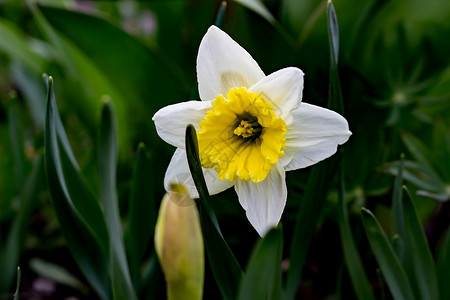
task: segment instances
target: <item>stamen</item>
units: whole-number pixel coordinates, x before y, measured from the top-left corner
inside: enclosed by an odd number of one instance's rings
[[[262,125],[258,122],[258,118],[247,112],[242,113],[244,114],[237,115],[237,122],[234,129],[233,133],[237,136],[247,141],[253,141],[257,139],[261,135],[262,131]]]
[[[248,121],[242,120],[240,124],[234,131],[234,133],[238,136],[242,136],[243,138],[247,138],[252,136],[254,130],[252,126]]]

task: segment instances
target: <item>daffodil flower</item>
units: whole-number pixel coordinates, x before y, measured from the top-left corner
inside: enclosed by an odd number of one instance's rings
[[[335,153],[338,145],[346,142],[351,134],[346,120],[335,112],[316,106],[302,102],[303,73],[300,69],[293,67],[285,68],[266,76],[251,55],[224,32],[215,26],[211,26],[200,43],[197,61],[197,73],[199,94],[202,101],[189,101],[164,107],[155,114],[153,118],[159,136],[168,143],[178,148],[172,158],[165,175],[164,183],[167,190],[172,182],[186,184],[193,198],[197,198],[198,194],[190,174],[184,147],[185,129],[188,124],[193,124],[197,130],[200,158],[210,194],[217,194],[233,186],[249,221],[261,236],[279,223],[287,198],[287,190],[284,172],[307,167],[327,158]]]

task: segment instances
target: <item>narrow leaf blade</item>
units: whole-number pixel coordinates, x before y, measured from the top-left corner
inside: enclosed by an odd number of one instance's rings
[[[408,242],[408,250],[411,254],[411,262],[420,295],[422,299],[426,299],[435,300],[439,299],[435,265],[428,244],[427,240],[415,210],[414,205],[406,187],[403,188],[406,190],[407,197],[404,198],[403,206],[404,210],[405,226]]]
[[[343,252],[345,261],[356,296],[360,299],[375,299],[360,258],[356,244],[353,238],[347,210],[347,204],[345,200],[346,186],[345,177],[346,179],[345,165],[346,167],[344,149],[341,145],[339,153],[341,158],[339,162],[339,192],[338,215],[338,222]],[[339,51],[339,32],[338,21],[332,0],[328,0],[326,9],[328,33],[330,65],[329,74],[329,92],[328,107],[337,111],[342,114],[344,113],[344,101],[341,89],[340,80],[338,69]]]
[[[8,104],[8,122],[12,148],[13,148],[13,156],[15,171],[17,177],[18,187],[22,186],[26,172],[27,167],[24,153],[23,144],[24,139],[22,126],[21,126],[19,113],[17,105],[17,95],[15,91],[10,93],[10,100]]]
[[[398,235],[403,238],[398,241],[400,243],[399,248],[400,253],[397,254],[402,262],[403,260],[403,253],[404,249],[401,249],[405,246],[401,244],[403,244],[406,236],[405,231],[404,218],[402,196],[403,198],[403,190],[402,185],[403,179],[403,175],[404,155],[402,155],[400,161],[398,168],[397,174],[395,179],[394,186],[392,202],[393,218],[392,216],[394,234],[398,234]]]
[[[363,208],[361,213],[364,228],[372,250],[380,267],[387,284],[395,300],[404,300],[415,299],[412,289],[405,272],[388,239],[375,217],[369,210]]]
[[[427,157],[431,157],[429,152],[420,140],[408,133],[405,133],[401,136],[403,141],[407,148],[418,162],[419,162],[430,171],[432,172],[433,168],[431,163]]]
[[[258,0],[234,0],[234,2],[236,2],[244,6],[258,14],[269,22],[269,23],[274,24],[276,23],[276,20],[270,12],[266,7],[262,1]]]
[[[21,271],[20,267],[17,267],[17,278],[16,289],[14,295],[14,300],[18,300],[19,298],[19,292],[21,276]]]
[[[59,143],[57,133],[57,114],[53,91],[53,81],[51,77],[47,77],[47,84],[48,88],[47,97],[47,106],[45,126],[45,158],[48,182],[51,195],[52,195],[54,208],[64,236],[71,252],[83,273],[102,299],[109,299],[109,289],[106,246],[103,242],[102,233],[102,227],[97,228],[97,236],[77,209],[66,183],[63,171],[63,163],[66,162],[66,166],[71,165],[64,150],[60,153]],[[99,209],[98,202],[93,202],[89,201],[91,197],[88,193],[80,197],[76,197],[76,201],[88,200],[92,207]],[[72,164],[72,169],[65,170],[72,175],[76,172]],[[96,216],[99,223],[104,218],[101,216]],[[97,211],[94,209],[91,214]],[[71,178],[77,178],[76,175]],[[89,244],[89,248],[85,246]]]
[[[215,24],[217,27],[222,28],[224,24],[225,20],[225,16],[227,5],[227,1],[222,1],[217,13],[216,17]]]
[[[155,227],[159,203],[154,197],[154,177],[151,166],[151,158],[144,144],[140,142],[136,155],[132,184],[132,188],[130,198],[130,206],[128,219],[129,221],[129,226],[127,230],[126,239],[129,253],[130,271],[134,283],[137,281],[139,270],[146,251],[153,238],[154,231],[148,229]]]
[[[328,33],[330,49],[331,69],[336,68],[338,63],[339,51],[339,31],[336,13],[332,1],[328,0],[327,7],[327,17]]]
[[[356,296],[360,299],[366,299],[375,300],[374,296],[362,264],[352,233],[348,215],[346,199],[345,166],[346,166],[344,149],[341,145],[339,153],[341,158],[339,162],[339,184],[338,222],[341,239],[341,242],[345,261]],[[339,31],[338,22],[333,2],[329,0],[326,9],[328,33],[330,65],[329,74],[330,79],[329,84],[328,107],[333,109],[342,114],[344,113],[344,102],[340,83],[340,79],[338,71],[339,47]]]
[[[209,194],[199,158],[199,154],[197,136],[195,128],[193,125],[189,124],[186,129],[186,147],[188,164],[195,184],[199,194],[201,202],[218,232],[221,234],[219,225],[216,217],[214,212],[209,204]]]
[[[214,213],[208,203],[209,196],[205,180],[203,174],[199,158],[197,137],[195,129],[192,125],[188,125],[186,129],[186,149],[188,162],[191,174],[200,196],[200,203],[197,203],[204,238],[205,246],[209,262],[219,288],[224,299],[228,300],[232,300],[236,299],[237,291],[239,283],[243,274],[242,270],[223,237],[221,233]]]
[[[349,273],[355,293],[360,300],[367,299],[375,300],[375,298],[364,270],[358,250],[353,237],[348,216],[347,205],[345,201],[344,190],[345,192],[345,186],[342,182],[341,185],[339,198],[338,219],[339,229],[341,237],[341,241],[346,265],[348,269]],[[340,180],[343,181],[344,175],[340,174]],[[341,169],[344,165],[341,160]]]
[[[338,112],[341,114],[344,114],[344,108],[343,99],[340,82],[338,70],[339,48],[339,31],[338,27],[337,18],[332,1],[329,0],[327,4],[327,17],[328,35],[330,54],[329,86],[328,101],[328,108],[329,108]]]
[[[41,154],[36,159],[32,171],[22,188],[20,196],[20,208],[12,224],[4,245],[3,252],[0,258],[0,274],[2,274],[2,279],[0,282],[0,291],[8,291],[14,279],[21,253],[22,253],[24,240],[28,231],[28,224],[30,220],[33,209],[35,209],[38,198],[39,192],[43,185],[44,165],[44,161]]]
[[[332,176],[329,170],[334,168],[336,161],[328,159],[328,160],[321,162],[313,167],[308,178],[307,186],[321,186],[321,189],[307,189],[302,199],[297,213],[295,225],[291,246],[289,252],[290,267],[287,274],[287,279],[284,296],[286,300],[294,300],[295,296],[300,279],[303,266],[310,242],[316,230],[317,223],[321,209],[326,197],[328,183]]]
[[[99,171],[101,198],[103,205],[110,238],[110,268],[112,284],[113,299],[137,299],[131,279],[124,247],[123,236],[118,206],[118,201],[116,191],[116,178],[117,144],[117,131],[114,110],[111,101],[106,101],[103,107],[100,128],[99,161]]]

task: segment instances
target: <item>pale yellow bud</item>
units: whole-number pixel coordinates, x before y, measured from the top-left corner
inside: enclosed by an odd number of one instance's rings
[[[203,240],[197,208],[189,193],[183,185],[175,184],[171,184],[171,191],[166,194],[163,199],[160,208],[157,223],[155,229],[155,247],[167,284],[167,294],[168,300],[202,300],[204,277],[204,251]]]

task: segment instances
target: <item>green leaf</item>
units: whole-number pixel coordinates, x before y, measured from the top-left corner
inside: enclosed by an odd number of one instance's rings
[[[430,148],[439,150],[433,152],[433,162],[436,169],[436,173],[439,173],[443,181],[450,182],[450,168],[448,167],[450,164],[450,123],[447,119],[439,118],[434,121],[432,135],[432,145]],[[450,200],[450,191],[448,191],[448,196]]]
[[[339,183],[338,223],[341,238],[341,242],[345,261],[356,296],[360,299],[370,299],[374,300],[375,298],[363,267],[352,233],[348,215],[346,199],[345,166],[346,166],[343,148],[342,145],[339,150],[341,160],[339,163]],[[344,113],[344,106],[338,70],[339,48],[339,30],[337,18],[333,3],[329,0],[327,3],[327,19],[330,63],[329,76],[330,80],[329,85],[328,104],[329,108],[333,108],[342,114]]]
[[[306,38],[312,27],[316,22],[319,16],[321,16],[325,8],[326,1],[316,0],[305,0],[301,1],[293,0],[283,0],[281,4],[280,15],[282,23],[286,25],[295,36],[298,37],[298,42],[302,42]]]
[[[16,289],[14,294],[14,298],[12,299],[16,300],[19,300],[19,292],[21,276],[21,271],[20,267],[17,267],[17,278]]]
[[[358,13],[356,22],[352,20],[354,25],[352,30],[349,49],[353,49],[355,47],[359,47],[363,41],[367,41],[367,32],[374,18],[388,1],[370,0],[372,1],[364,1],[364,7]]]
[[[412,135],[408,133],[403,133],[402,135],[402,139],[407,148],[418,162],[425,168],[430,171],[434,173],[432,165],[428,158],[429,157],[431,157],[430,154],[423,143],[418,139]]]
[[[405,260],[406,251],[405,247],[406,235],[403,207],[403,192],[402,184],[403,180],[403,173],[404,155],[402,154],[398,167],[397,174],[395,179],[394,186],[392,202],[392,216],[393,230],[393,234],[398,236],[398,239],[396,240],[395,249],[400,261],[404,264]]]
[[[160,284],[162,284],[163,275],[161,268],[159,264],[158,258],[155,250],[153,250],[150,257],[144,265],[142,275],[142,281],[138,282],[137,291],[144,295],[143,299],[157,299],[159,294]]]
[[[52,113],[54,118],[54,123],[52,126],[56,127],[58,150],[56,154],[60,155],[60,164],[64,181],[60,182],[67,190],[74,207],[82,217],[99,243],[106,251],[109,247],[109,242],[108,233],[102,209],[96,196],[84,182],[80,174],[79,167],[76,161],[72,150],[57,110],[52,85],[54,81],[45,75],[46,84],[48,91],[48,97],[51,97],[57,113]],[[46,116],[46,121],[50,117]],[[47,153],[45,156],[47,162]]]
[[[146,44],[125,32],[118,26],[100,16],[49,6],[39,5],[35,17],[40,25],[41,29],[61,55],[63,65],[68,74],[78,81],[80,89],[84,89],[91,97],[86,100],[76,98],[80,102],[79,109],[89,115],[94,125],[97,115],[98,100],[105,94],[109,95],[114,102],[119,126],[119,145],[122,149],[126,140],[132,137],[134,131],[128,130],[133,123],[139,121],[143,124],[148,124],[149,135],[156,138],[156,132],[151,122],[147,122],[149,115],[153,115],[158,109],[186,95],[191,89],[192,83],[185,70],[157,44],[150,42]],[[157,32],[161,34],[166,27],[160,26]],[[181,40],[171,36],[168,40]]]
[[[12,224],[5,242],[1,257],[0,258],[0,274],[2,274],[2,279],[0,282],[0,291],[7,292],[9,289],[16,275],[16,271],[23,248],[23,246],[28,229],[28,225],[31,217],[32,211],[36,208],[39,192],[43,185],[44,165],[44,161],[41,154],[39,155],[34,162],[34,166],[30,174],[21,188],[20,201],[20,206],[17,214]]]
[[[444,238],[441,245],[439,249],[437,261],[437,274],[439,286],[439,291],[441,299],[450,299],[450,285],[448,284],[448,280],[450,277],[450,228],[448,228]]]
[[[18,187],[22,186],[26,172],[26,161],[24,151],[24,140],[23,129],[20,122],[20,117],[17,105],[17,95],[14,91],[10,93],[10,100],[8,104],[8,122],[11,141],[15,171],[17,178]]]
[[[216,18],[215,24],[217,27],[222,28],[225,21],[225,14],[227,6],[227,1],[222,1],[217,13]]]
[[[433,84],[431,88],[427,92],[427,96],[432,97],[441,97],[447,99],[446,101],[448,101],[448,97],[450,96],[450,88],[449,90],[450,82],[450,67],[448,67],[440,73],[437,79]]]
[[[407,250],[410,254],[412,269],[414,272],[414,277],[421,296],[417,298],[435,300],[440,299],[438,295],[438,290],[436,274],[433,258],[430,251],[426,237],[423,231],[411,198],[405,186],[407,197],[404,198],[403,204],[406,235],[407,233],[408,248]]]
[[[425,166],[420,163],[406,160],[404,163],[404,168],[402,174],[403,179],[415,185],[420,188],[428,191],[435,192],[445,191],[445,185],[434,171],[429,169]],[[385,164],[384,169],[391,174],[397,176],[398,172],[398,162],[394,162]]]
[[[65,131],[60,117],[57,112],[55,116],[56,127],[56,131],[58,138],[58,143],[64,150],[62,154],[66,156],[70,162],[69,168],[74,168],[79,173],[79,167],[77,162]],[[49,88],[49,77],[47,74],[43,74],[44,79],[46,87],[48,94]],[[80,183],[82,181],[80,176],[75,176]],[[50,96],[54,98],[54,93]],[[83,183],[80,184],[83,185]],[[74,191],[77,192],[77,190]],[[56,102],[55,105],[56,107]]]
[[[194,125],[189,124],[186,129],[185,143],[186,147],[187,158],[190,171],[199,194],[202,205],[216,228],[217,232],[222,236],[220,229],[216,216],[210,205],[210,198],[205,179],[203,173],[201,164],[199,159],[199,155],[197,135]]]
[[[79,83],[80,95],[76,101],[71,102],[75,108],[81,111],[85,120],[91,124],[95,123],[97,109],[101,98],[105,95],[110,95],[115,101],[116,105],[119,109],[118,119],[123,129],[123,141],[127,140],[126,133],[127,124],[125,115],[126,109],[124,97],[118,91],[117,86],[108,81],[107,78],[88,56],[79,49],[77,45],[68,40],[49,23],[39,9],[33,6],[31,11],[40,31],[47,37],[55,48],[69,76],[77,79]]]
[[[140,142],[136,155],[129,206],[129,214],[128,216],[129,224],[126,235],[126,239],[129,253],[130,271],[133,281],[136,285],[140,268],[145,254],[154,234],[153,228],[155,227],[159,203],[154,197],[154,173],[151,166],[150,156],[144,144]]]
[[[101,199],[103,206],[110,239],[110,272],[113,296],[114,299],[137,299],[131,279],[127,259],[125,252],[120,216],[118,206],[118,201],[116,191],[116,179],[117,147],[117,131],[113,105],[111,101],[106,101],[103,106],[100,126],[99,159],[99,172]]]
[[[284,39],[292,48],[296,47],[296,41],[276,19],[261,0],[232,0],[237,3],[238,3],[259,15],[271,24],[273,27]]]
[[[214,276],[222,295],[225,300],[232,300],[236,299],[237,291],[239,283],[243,274],[242,270],[222,235],[216,218],[214,213],[208,202],[209,200],[209,195],[200,162],[198,151],[198,144],[196,131],[193,125],[189,124],[186,129],[186,139],[185,141],[189,168],[195,184],[200,196],[200,204],[197,203],[204,238],[205,246],[209,262]]]
[[[77,278],[62,267],[53,263],[48,262],[38,258],[33,258],[30,262],[30,267],[35,273],[52,280],[57,283],[65,285],[81,291],[86,293],[88,290],[87,286],[80,282]]]
[[[42,83],[42,74],[37,75],[29,71],[23,64],[17,63],[12,63],[10,66],[10,73],[13,80],[15,84],[21,92],[29,110],[36,128],[43,128],[44,124],[46,107],[45,102],[45,95],[46,91]]]
[[[191,90],[191,79],[185,75],[185,71],[169,56],[155,44],[146,44],[125,32],[121,28],[102,17],[73,10],[68,10],[51,6],[39,6],[39,8],[52,26],[60,32],[86,56],[92,58],[92,62],[105,78],[120,91],[124,99],[136,105],[142,105],[142,99],[152,99],[144,104],[151,108],[152,112],[160,108],[163,97],[169,98],[179,96]],[[114,103],[119,111],[119,109],[115,101]],[[181,89],[182,94],[176,89]],[[175,39],[170,36],[170,40]]]
[[[372,250],[380,267],[387,284],[395,300],[411,300],[415,298],[406,274],[387,237],[373,214],[367,209],[363,208],[361,214],[364,228]]]
[[[327,5],[327,16],[328,34],[330,49],[330,54],[331,68],[337,68],[338,61],[339,57],[339,30],[336,13],[332,1],[328,0]]]
[[[381,293],[380,300],[386,300],[386,291],[385,286],[384,284],[380,284],[380,288],[381,290],[380,295]],[[377,269],[376,271],[378,279],[378,280],[380,283],[384,281],[380,269]]]
[[[262,1],[258,0],[232,0],[244,6],[253,11],[265,19],[270,23],[273,24],[277,22],[270,12],[266,7]]]
[[[342,182],[341,184],[338,209],[338,221],[342,247],[346,265],[350,276],[355,293],[360,300],[365,299],[370,299],[375,300],[375,298],[363,267],[357,247],[353,238],[347,210],[347,204],[345,200],[345,186]],[[344,176],[341,173],[340,180],[342,181]],[[343,163],[341,160],[341,168],[343,168]]]
[[[335,161],[328,159],[312,167],[310,174],[308,178],[307,187],[322,187],[318,189],[311,188],[306,190],[301,200],[299,208],[297,213],[294,231],[292,237],[292,241],[289,253],[290,267],[287,274],[287,281],[285,289],[285,299],[290,300],[294,299],[301,276],[303,266],[310,242],[315,232],[322,206],[326,198],[326,194],[328,190],[328,184],[332,176],[329,170],[333,168]]]
[[[328,104],[328,108],[336,111],[343,115],[344,113],[344,106],[339,75],[338,70],[339,48],[339,30],[337,20],[337,18],[332,1],[329,0],[327,4],[327,17],[328,35],[330,54],[330,67],[329,76],[330,84],[329,82]]]
[[[4,52],[13,60],[19,62],[23,65],[29,70],[36,74],[40,74],[45,68],[46,63],[42,56],[32,51],[30,45],[24,32],[15,24],[3,19],[0,19],[0,36],[2,37],[0,40],[0,51]]]
[[[280,299],[281,290],[279,285],[281,281],[281,266],[283,239],[282,230],[281,228],[273,228],[268,232],[264,238],[259,240],[249,259],[245,273],[245,277],[242,278],[239,293],[237,299],[240,300],[254,300],[267,299],[276,300]]]
[[[47,80],[48,91],[47,96],[47,104],[45,128],[45,159],[47,174],[47,178],[51,195],[53,199],[53,205],[64,236],[71,252],[83,273],[102,299],[109,299],[108,262],[109,243],[104,217],[98,202],[92,194],[88,191],[76,169],[58,138],[57,131],[57,113],[53,90],[53,80],[50,76]]]
[[[402,154],[397,168],[392,199],[392,212],[393,234],[391,243],[411,283],[415,281],[414,270],[412,263],[414,255],[410,249],[411,245],[408,240],[406,225],[405,220],[403,202],[403,174],[409,174],[403,170],[404,163],[404,155]],[[418,293],[417,285],[412,285],[413,292],[416,294]]]

